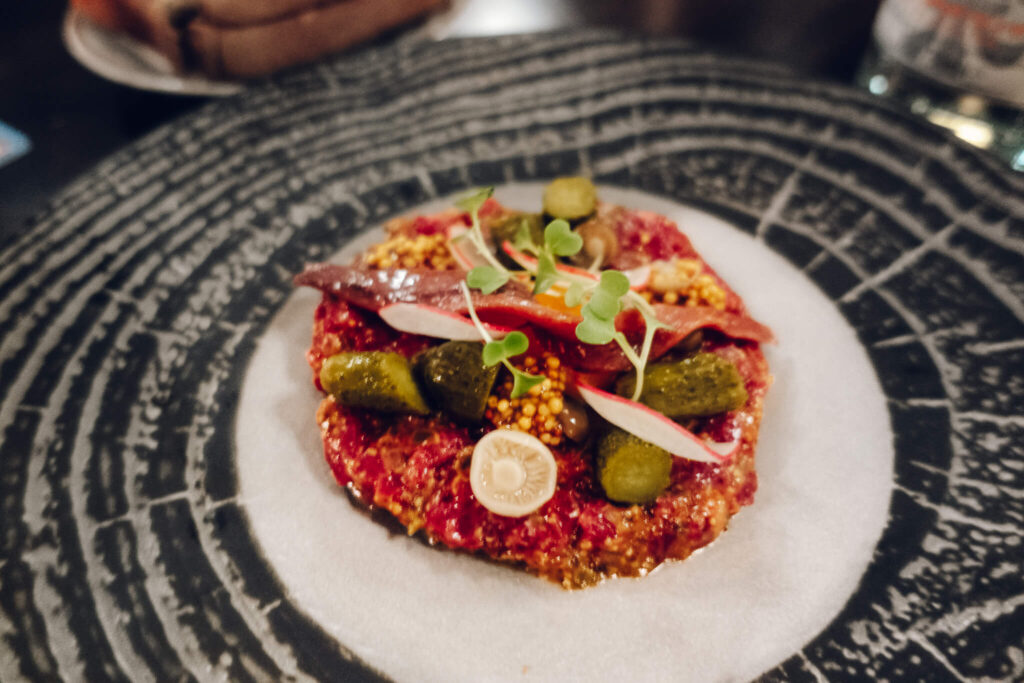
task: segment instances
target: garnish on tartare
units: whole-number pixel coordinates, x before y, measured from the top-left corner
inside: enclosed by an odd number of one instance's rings
[[[430,541],[518,565],[569,588],[585,587],[610,576],[641,576],[669,559],[681,559],[718,537],[732,515],[751,502],[757,485],[754,457],[763,399],[771,380],[760,345],[773,339],[769,329],[749,317],[741,300],[698,255],[686,237],[666,217],[602,203],[591,181],[581,178],[559,178],[546,188],[540,213],[503,208],[487,188],[458,202],[456,208],[436,215],[396,219],[387,225],[388,237],[349,265],[315,264],[296,277],[294,282],[322,290],[309,357],[316,387],[326,393],[318,411],[326,458],[337,480],[365,504],[389,511],[412,534],[420,532]]]

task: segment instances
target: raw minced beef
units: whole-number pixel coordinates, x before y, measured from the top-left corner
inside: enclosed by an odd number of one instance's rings
[[[323,399],[317,414],[324,441],[325,456],[338,483],[349,487],[364,504],[389,511],[410,533],[421,533],[431,542],[516,564],[571,589],[591,585],[608,576],[641,576],[669,559],[682,559],[714,540],[740,508],[751,503],[757,486],[754,456],[764,397],[771,379],[758,342],[732,338],[714,330],[704,331],[702,350],[720,355],[735,364],[745,382],[748,400],[740,409],[694,421],[687,427],[706,438],[725,441],[739,436],[741,444],[735,455],[725,464],[709,464],[674,458],[670,486],[650,505],[619,505],[607,500],[595,479],[591,442],[576,444],[566,438],[552,450],[558,468],[555,495],[534,513],[513,519],[491,513],[473,497],[468,470],[474,444],[493,424],[464,426],[436,413],[427,416],[382,414],[338,405],[330,395]],[[389,350],[409,356],[439,341],[390,329],[372,310],[351,304],[351,299],[320,285],[326,291],[315,313],[313,343],[308,356],[319,389],[319,365],[329,356],[345,350]],[[688,241],[668,219],[650,213],[603,206],[606,215],[614,215],[628,252],[618,258],[627,267],[657,259],[700,259]],[[461,219],[449,212],[436,218],[422,217],[399,225],[399,231],[414,226],[417,234],[431,234]],[[700,267],[722,287],[727,314],[746,316],[742,301],[700,260]],[[484,219],[509,212],[491,200],[480,213]],[[531,328],[531,338],[543,340],[545,331]]]

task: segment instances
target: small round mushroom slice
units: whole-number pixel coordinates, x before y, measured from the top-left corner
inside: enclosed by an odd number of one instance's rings
[[[536,511],[554,495],[556,480],[557,466],[551,451],[537,438],[529,434],[509,429],[499,429],[488,433],[479,440],[473,452],[470,469],[470,483],[473,494],[484,507],[496,514],[509,517],[521,517]]]

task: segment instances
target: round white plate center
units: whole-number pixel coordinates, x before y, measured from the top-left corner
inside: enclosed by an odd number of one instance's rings
[[[392,534],[353,506],[324,463],[315,412],[319,399],[304,359],[319,292],[297,291],[274,319],[257,347],[243,384],[236,427],[237,465],[242,500],[264,553],[296,605],[371,666],[399,680],[747,680],[784,661],[831,622],[857,586],[887,519],[893,467],[892,438],[885,398],[864,349],[838,310],[806,277],[759,241],[707,214],[636,191],[601,188],[604,200],[668,215],[686,232],[706,259],[746,301],[753,315],[773,328],[780,342],[765,349],[776,381],[767,398],[757,456],[760,485],[753,505],[740,512],[717,542],[684,562],[672,563],[640,580],[615,580],[573,593],[527,574]],[[496,197],[510,206],[527,209],[540,205],[541,184],[500,187]],[[380,236],[358,238],[345,252],[350,256]],[[418,207],[417,212],[437,211],[448,201]]]

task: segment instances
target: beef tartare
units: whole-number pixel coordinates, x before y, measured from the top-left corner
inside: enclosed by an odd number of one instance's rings
[[[366,505],[389,511],[411,534],[422,533],[428,541],[514,564],[569,588],[586,587],[611,576],[642,576],[668,559],[681,559],[714,540],[741,507],[752,503],[757,484],[754,457],[763,400],[772,378],[759,345],[771,340],[771,331],[749,317],[740,298],[713,271],[671,221],[657,214],[602,203],[589,180],[563,177],[546,188],[541,212],[531,213],[505,208],[484,190],[442,214],[392,220],[385,239],[348,265],[312,264],[294,280],[324,292],[314,316],[313,344],[307,355],[317,388],[326,394],[317,412],[327,461],[336,479]]]

